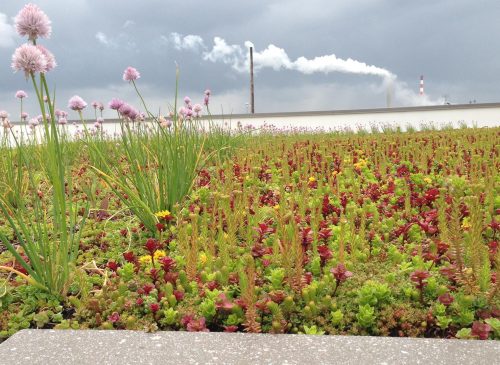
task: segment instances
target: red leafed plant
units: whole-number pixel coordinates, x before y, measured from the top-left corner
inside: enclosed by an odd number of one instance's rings
[[[353,273],[347,270],[344,264],[340,263],[336,266],[337,267],[330,269],[331,272],[334,276],[336,280],[336,286],[332,296],[335,296],[337,290],[341,283],[345,281],[353,275]]]
[[[450,293],[446,293],[441,295],[438,297],[439,302],[446,306],[450,306],[454,301],[454,298]]]
[[[428,271],[422,270],[417,270],[413,272],[412,272],[410,276],[411,281],[414,283],[420,294],[420,300],[422,304],[424,302],[423,297],[423,289],[427,286],[427,282],[426,279],[430,277],[430,273]]]
[[[481,340],[487,340],[489,336],[489,332],[492,330],[491,326],[485,323],[482,323],[478,321],[474,321],[476,322],[473,322],[471,334],[474,336],[476,336]]]
[[[317,248],[320,258],[321,262],[321,266],[323,267],[329,259],[330,260],[333,256],[333,254],[329,247],[325,244],[323,245],[319,245]]]

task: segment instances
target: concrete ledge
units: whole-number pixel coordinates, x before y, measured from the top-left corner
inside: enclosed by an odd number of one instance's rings
[[[238,333],[206,333],[166,332],[148,333],[132,331],[110,331],[84,330],[80,331],[22,330],[0,345],[0,365],[69,364],[343,364],[498,364],[500,357],[500,341],[477,341],[341,336],[270,335],[262,335]]]
[[[209,116],[205,115],[200,118],[200,120],[233,120],[246,119],[279,118],[302,117],[333,116],[337,115],[394,113],[409,112],[438,111],[472,110],[500,108],[500,102],[494,102],[492,103],[464,104],[440,105],[414,106],[406,107],[377,108],[357,109],[343,109],[335,110],[283,112],[261,112],[252,114],[248,113],[243,114],[239,113],[229,114],[213,114]],[[104,124],[118,124],[122,121],[118,119],[111,118],[104,120]],[[81,124],[81,120],[77,119],[75,120],[69,120],[67,124]],[[26,125],[26,123],[17,121],[10,121],[14,125]],[[92,124],[92,118],[86,121]]]

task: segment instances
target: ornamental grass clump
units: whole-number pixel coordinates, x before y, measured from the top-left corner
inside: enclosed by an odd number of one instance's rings
[[[77,205],[72,198],[72,182],[65,140],[56,127],[55,120],[54,99],[50,94],[45,74],[56,66],[54,56],[45,48],[37,43],[37,39],[50,36],[51,28],[49,19],[36,5],[27,4],[16,17],[16,28],[21,36],[28,35],[29,41],[15,50],[12,60],[12,68],[16,71],[22,71],[27,79],[31,79],[40,108],[42,121],[45,134],[41,145],[36,148],[25,145],[12,134],[17,148],[11,158],[6,161],[12,185],[14,199],[4,195],[0,196],[0,208],[14,234],[12,238],[0,232],[0,239],[18,263],[20,270],[4,265],[0,269],[14,272],[30,283],[53,294],[65,294],[73,277],[78,250],[81,230],[85,220],[85,213],[79,218]],[[42,169],[42,176],[36,175],[33,167],[39,163]],[[21,198],[26,191],[29,198]],[[19,99],[26,96],[18,92]],[[38,156],[29,152],[38,151]],[[42,188],[48,185],[50,189]]]
[[[113,99],[110,103],[110,107],[117,110],[122,120],[121,127],[121,135],[118,141],[123,157],[124,163],[118,165],[94,145],[91,146],[100,159],[101,169],[94,168],[96,173],[107,182],[124,203],[153,235],[158,235],[157,223],[161,223],[155,213],[163,211],[170,211],[175,212],[176,206],[190,192],[198,172],[205,159],[205,143],[207,136],[202,131],[201,125],[192,114],[192,107],[189,100],[179,112],[171,115],[171,126],[167,126],[161,122],[159,118],[150,113],[134,81],[139,78],[139,72],[130,66],[124,71],[123,79],[132,83],[139,96],[148,115],[147,121],[140,124],[136,117],[140,114],[127,104],[118,99]],[[174,105],[175,109],[178,101],[176,96]],[[148,128],[142,128],[144,123]]]

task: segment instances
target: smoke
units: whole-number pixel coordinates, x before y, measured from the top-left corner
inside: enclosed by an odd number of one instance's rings
[[[302,56],[292,60],[284,49],[271,44],[261,51],[256,51],[252,42],[246,41],[243,46],[236,44],[228,44],[222,37],[214,37],[211,48],[207,47],[201,37],[196,35],[188,35],[184,37],[177,33],[170,33],[170,39],[176,49],[181,50],[189,50],[200,52],[203,59],[214,63],[222,63],[241,73],[247,73],[249,69],[249,59],[248,54],[250,46],[254,48],[253,56],[254,64],[254,71],[258,71],[267,68],[277,71],[284,70],[296,71],[308,75],[318,73],[328,74],[336,72],[340,73],[375,76],[382,79],[377,91],[385,95],[387,90],[391,90],[391,96],[397,104],[405,105],[429,105],[442,103],[442,100],[433,100],[426,95],[422,96],[417,93],[404,82],[398,80],[396,75],[386,69],[350,58],[342,59],[333,54],[315,57],[311,59]]]
[[[331,72],[337,72],[359,74],[379,76],[385,78],[391,78],[396,77],[387,70],[348,58],[347,60],[337,58],[334,54],[331,55],[316,57],[310,60],[300,56],[292,65],[294,69],[305,74],[310,74],[320,72],[327,74]]]
[[[284,49],[271,44],[261,51],[254,51],[254,69],[257,71],[264,68],[271,68],[276,71],[283,69],[297,71],[305,74],[338,72],[355,74],[372,75],[387,78],[395,78],[395,75],[385,69],[354,60],[350,58],[346,60],[339,58],[334,54],[317,57],[310,59],[303,57],[299,57],[293,62]],[[211,50],[203,52],[203,59],[213,62],[222,62],[229,65],[235,70],[239,72],[247,72],[249,67],[248,55],[248,48],[254,45],[249,41],[245,42],[245,49],[239,45],[228,45],[225,40],[219,37],[215,37],[213,46]]]

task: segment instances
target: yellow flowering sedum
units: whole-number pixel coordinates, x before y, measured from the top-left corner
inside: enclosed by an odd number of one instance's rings
[[[151,264],[151,256],[149,255],[143,255],[145,256],[140,256],[139,259],[140,264],[145,265],[147,265]],[[156,250],[154,254],[154,260],[157,261],[161,258],[166,256],[166,252],[163,250]]]
[[[199,255],[199,261],[203,267],[207,262],[208,260],[208,257],[206,253],[205,252],[201,252]]]
[[[367,166],[367,161],[363,159],[360,159],[359,162],[355,163],[354,166],[355,168],[360,169],[366,166]]]
[[[170,215],[171,217],[171,212],[167,210],[163,210],[165,211],[160,211],[156,213],[155,212],[155,216],[161,219],[164,219],[169,217]]]

